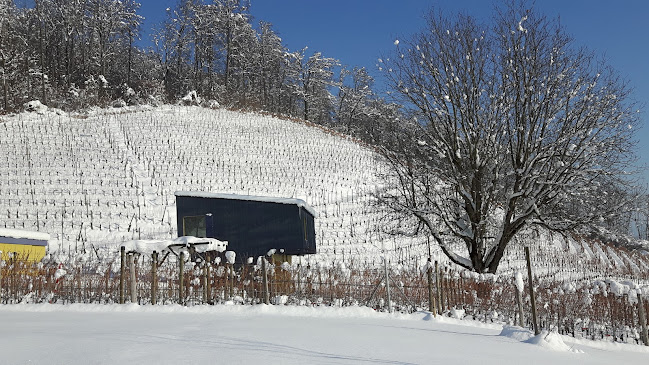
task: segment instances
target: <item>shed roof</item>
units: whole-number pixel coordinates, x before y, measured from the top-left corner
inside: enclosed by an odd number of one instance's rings
[[[249,201],[264,202],[295,205],[303,208],[310,213],[313,217],[317,217],[316,211],[304,201],[300,199],[292,198],[267,197],[261,196],[243,195],[219,193],[196,192],[180,191],[175,192],[175,196],[209,198],[217,199],[238,200]]]
[[[0,236],[4,237],[19,238],[35,240],[40,240],[47,241],[50,239],[50,235],[48,233],[31,231],[12,229],[0,228]]]

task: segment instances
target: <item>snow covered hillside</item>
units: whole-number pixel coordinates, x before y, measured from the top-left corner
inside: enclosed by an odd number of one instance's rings
[[[175,202],[173,192],[181,190],[297,198],[304,200],[317,211],[316,228],[318,254],[305,259],[317,262],[350,262],[375,264],[380,262],[380,250],[383,243],[389,252],[393,264],[423,268],[428,251],[426,238],[389,237],[381,232],[383,213],[373,203],[372,195],[379,183],[376,173],[382,166],[372,149],[349,138],[302,122],[285,120],[259,114],[191,107],[165,106],[156,108],[130,108],[97,110],[84,114],[72,114],[51,110],[7,116],[0,121],[0,228],[36,230],[51,234],[50,251],[67,252],[86,252],[106,248],[115,252],[122,242],[133,239],[160,239],[176,237]],[[544,234],[526,239],[540,244],[532,245],[536,270],[540,277],[564,278],[573,280],[610,275],[620,277],[649,271],[649,263],[641,255],[600,245],[596,242]],[[522,241],[511,246],[500,272],[510,275],[523,265]],[[433,246],[433,259],[445,263],[444,255]]]
[[[128,112],[99,111],[88,116],[74,116],[55,114],[20,114],[3,123],[1,178],[0,182],[2,222],[7,228],[34,229],[50,233],[55,240],[53,247],[76,250],[84,246],[101,246],[137,238],[167,238],[176,236],[174,192],[180,190],[298,198],[307,201],[319,214],[316,230],[321,254],[366,254],[374,245],[370,244],[379,216],[370,203],[370,194],[375,188],[375,157],[371,150],[352,141],[303,124],[260,115],[198,108],[169,106]]]
[[[0,333],[3,339],[2,363],[59,364],[251,364],[255,363],[286,364],[459,364],[479,363],[485,365],[516,364],[644,364],[649,355],[648,347],[576,339],[545,332],[535,337],[526,329],[439,317],[433,318],[422,312],[406,315],[391,315],[360,307],[336,308],[326,307],[244,306],[160,307],[129,305],[34,305],[0,306]]]

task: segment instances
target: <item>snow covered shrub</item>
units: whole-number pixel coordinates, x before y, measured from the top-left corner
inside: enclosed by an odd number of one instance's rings
[[[122,100],[125,105],[137,105],[141,103],[137,94],[133,88],[126,84],[122,84],[117,93],[119,97],[117,100]]]
[[[25,111],[39,113],[37,114],[42,114],[46,112],[48,109],[48,107],[40,102],[39,100],[33,100],[24,104],[24,107]]]
[[[114,101],[113,100],[112,106],[115,108],[119,108],[126,107],[127,105],[126,101],[124,101],[124,100],[120,98]]]
[[[190,90],[185,96],[181,98],[179,102],[181,105],[190,106],[197,106],[201,105],[202,101],[202,100],[198,95],[196,91],[197,90]]]
[[[215,100],[208,100],[205,106],[212,109],[217,109],[221,107],[221,105]]]

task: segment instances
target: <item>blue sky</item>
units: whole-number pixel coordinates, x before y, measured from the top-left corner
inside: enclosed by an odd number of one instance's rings
[[[308,45],[310,51],[321,51],[325,56],[337,58],[345,65],[366,67],[376,78],[380,77],[375,65],[378,57],[392,51],[394,39],[403,38],[422,29],[424,25],[423,16],[432,5],[452,14],[460,10],[481,18],[490,19],[494,2],[487,0],[426,1],[422,0],[251,0],[251,13],[256,22],[262,20],[272,23],[276,32],[281,36],[285,45],[292,51],[296,51]],[[574,37],[577,44],[588,48],[605,58],[635,89],[634,98],[645,105],[642,115],[644,127],[637,133],[640,162],[649,166],[649,61],[649,0],[538,0],[534,6],[547,16],[554,17],[559,16],[568,33]],[[141,13],[146,19],[142,30],[147,31],[151,25],[163,19],[166,7],[174,7],[176,0],[141,0]],[[649,182],[649,171],[644,178]]]

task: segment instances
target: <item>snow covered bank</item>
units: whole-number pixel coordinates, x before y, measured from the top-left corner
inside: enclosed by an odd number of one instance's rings
[[[545,364],[640,364],[646,362],[649,349],[640,346],[605,344],[592,345],[590,341],[569,344],[572,351],[561,351],[503,334],[502,327],[481,325],[475,322],[440,317],[424,320],[427,313],[421,312],[410,315],[392,315],[361,307],[353,308],[265,306],[206,306],[184,307],[179,306],[95,305],[26,305],[0,306],[0,334],[3,338],[3,360],[7,363],[132,364],[211,363],[217,364],[252,363],[311,364],[353,364],[366,363],[389,364],[454,364],[477,363],[486,365],[508,363]]]

